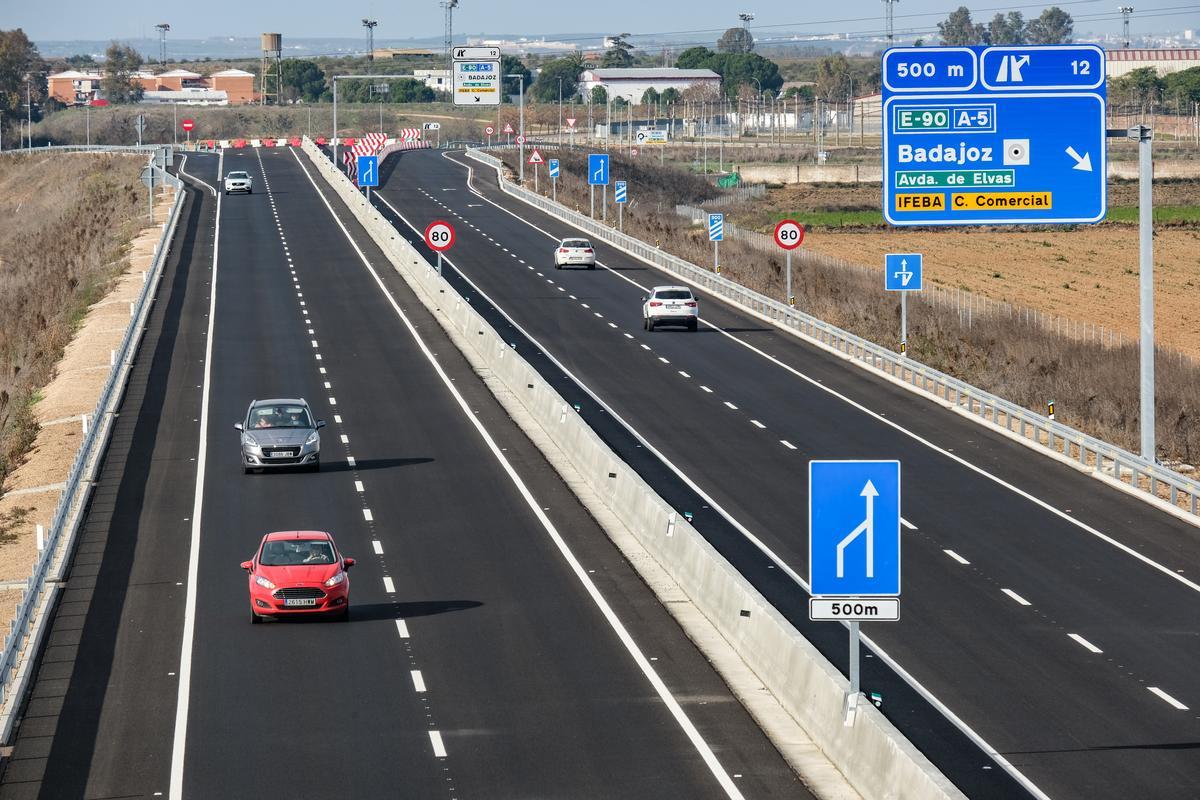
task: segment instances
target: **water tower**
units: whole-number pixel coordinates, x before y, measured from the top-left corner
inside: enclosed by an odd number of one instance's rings
[[[269,99],[273,98],[275,104],[279,104],[281,99],[282,69],[281,65],[282,35],[278,33],[262,33],[261,40],[262,61],[260,71],[260,103],[266,105]]]

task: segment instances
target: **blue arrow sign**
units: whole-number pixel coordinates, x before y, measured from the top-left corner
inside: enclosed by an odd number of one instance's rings
[[[357,173],[357,185],[360,187],[376,187],[379,185],[378,166],[378,156],[358,156],[356,161]]]
[[[588,159],[588,181],[589,185],[609,185],[609,154],[589,154]]]
[[[883,217],[893,225],[1068,224],[1100,222],[1106,215],[1105,52],[1094,44],[1061,46],[892,48],[883,55]]]
[[[560,164],[559,159],[549,159],[548,164],[548,173],[550,178],[558,178],[560,171]]]
[[[890,291],[920,291],[923,287],[922,264],[923,258],[921,254],[911,253],[907,254],[885,254],[885,290]]]
[[[616,203],[627,203],[627,181],[615,181],[614,186],[614,197]]]
[[[710,213],[708,216],[708,232],[710,241],[723,241],[723,229],[724,225],[723,218],[723,213]]]
[[[809,573],[810,591],[813,596],[898,596],[901,592],[900,565],[900,461],[810,461],[809,466]]]

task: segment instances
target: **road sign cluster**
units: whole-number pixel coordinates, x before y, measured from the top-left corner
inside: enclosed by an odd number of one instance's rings
[[[891,225],[1058,224],[1099,222],[1106,214],[1105,51],[1094,45],[894,48],[883,54],[883,102],[884,216]]]

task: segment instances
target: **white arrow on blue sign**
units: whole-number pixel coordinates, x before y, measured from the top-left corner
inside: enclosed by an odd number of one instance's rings
[[[813,596],[897,596],[901,593],[900,568],[900,461],[814,461],[809,462],[809,573],[810,591]]]
[[[710,213],[708,216],[708,232],[710,241],[723,241],[723,232],[724,226],[723,217],[723,213]]]
[[[589,154],[588,159],[588,181],[589,185],[608,185],[609,181],[609,156],[606,154]]]
[[[558,178],[560,171],[560,164],[559,159],[550,159],[548,162],[549,178]]]
[[[921,291],[923,287],[922,254],[915,253],[899,254],[894,253],[885,255],[885,290],[890,291]]]
[[[376,187],[379,185],[378,166],[378,156],[358,156],[356,164],[357,170],[357,185],[360,187]]]
[[[614,184],[614,195],[616,203],[627,203],[627,181],[616,181]]]

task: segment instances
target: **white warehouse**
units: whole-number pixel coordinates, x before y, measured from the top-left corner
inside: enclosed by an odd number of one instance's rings
[[[650,68],[599,68],[584,71],[580,77],[579,92],[585,100],[590,97],[594,86],[604,86],[610,99],[622,98],[632,103],[640,103],[645,92],[652,87],[660,94],[670,87],[682,92],[693,85],[710,85],[716,89],[720,88],[721,78],[716,72],[706,69]]]

